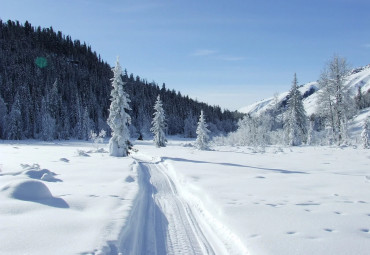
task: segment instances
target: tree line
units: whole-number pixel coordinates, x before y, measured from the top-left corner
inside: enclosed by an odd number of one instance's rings
[[[216,137],[215,141],[222,144],[241,145],[246,145],[263,148],[267,145],[272,144],[283,144],[291,146],[297,146],[302,144],[341,145],[350,143],[348,135],[348,121],[361,110],[370,106],[369,96],[369,92],[364,91],[359,87],[357,95],[353,98],[346,85],[347,77],[357,71],[355,70],[350,70],[345,58],[334,56],[331,60],[325,67],[318,80],[319,87],[317,101],[317,112],[308,117],[302,102],[304,96],[300,92],[296,73],[294,75],[292,86],[286,99],[281,102],[277,100],[271,109],[257,116],[252,116],[248,114],[239,121],[237,130],[231,133],[226,136]],[[368,148],[370,139],[370,116],[364,119],[362,126],[361,137],[363,147]]]
[[[28,22],[21,24],[17,21],[10,21],[4,22],[0,19],[0,139],[27,139],[31,138],[47,140],[58,139],[88,139],[91,130],[97,132],[103,129],[110,135],[110,129],[107,123],[109,113],[112,71],[110,66],[87,44],[78,40],[73,40],[59,31],[54,31],[52,27],[48,28],[34,27]],[[122,79],[125,84],[125,89],[131,100],[129,113],[131,117],[130,133],[134,137],[142,137],[150,134],[151,122],[154,111],[153,106],[158,94],[163,100],[163,105],[167,118],[167,134],[181,134],[187,137],[196,137],[197,118],[202,109],[207,116],[210,130],[214,133],[226,133],[237,129],[237,120],[243,115],[239,113],[221,109],[219,106],[211,106],[183,95],[179,92],[167,88],[165,84],[159,85],[123,70]]]

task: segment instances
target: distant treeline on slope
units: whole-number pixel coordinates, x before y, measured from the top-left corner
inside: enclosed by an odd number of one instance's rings
[[[32,138],[48,140],[55,139],[67,139],[72,138],[87,139],[91,129],[96,132],[102,129],[110,132],[106,122],[109,112],[112,71],[110,66],[105,62],[87,45],[64,35],[60,31],[56,32],[51,28],[32,27],[27,20],[24,25],[10,20],[5,23],[0,19],[0,139],[21,139]],[[132,119],[131,132],[133,137],[150,134],[150,129],[155,99],[159,93],[163,101],[166,114],[169,134],[183,134],[189,138],[195,135],[196,122],[201,110],[203,110],[213,132],[227,132],[235,130],[237,120],[240,116],[238,112],[224,111],[218,106],[211,106],[196,101],[173,90],[167,89],[164,83],[160,88],[156,83],[147,81],[124,71],[123,80],[126,84],[125,89],[130,96],[132,109],[129,113]]]

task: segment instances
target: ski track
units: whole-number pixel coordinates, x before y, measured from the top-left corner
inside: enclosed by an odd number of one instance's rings
[[[171,180],[164,173],[162,167],[164,167],[162,163],[139,162],[139,177],[140,189],[139,196],[136,203],[132,209],[132,213],[124,231],[118,242],[118,247],[110,247],[111,254],[117,254],[118,252],[124,254],[189,254],[214,254],[214,253],[196,222],[188,205],[179,197],[175,186]]]
[[[153,157],[151,160],[147,160],[135,159],[139,166],[138,171],[139,192],[131,210],[130,215],[117,240],[108,242],[97,254],[114,255],[176,255],[180,255],[184,254],[188,255],[243,254],[248,254],[244,248],[240,246],[239,239],[220,223],[214,219],[211,215],[206,215],[205,211],[200,202],[194,196],[189,204],[179,193],[175,184],[168,174],[168,170],[165,165],[160,161],[155,161]]]
[[[117,241],[108,242],[103,254],[114,255],[128,255],[146,254],[169,255],[182,254],[191,255],[206,254],[210,255],[219,254],[248,254],[243,251],[237,252],[230,252],[230,243],[222,241],[222,239],[212,226],[209,226],[204,219],[198,220],[202,215],[196,206],[190,206],[184,198],[180,196],[175,184],[168,174],[168,170],[163,162],[145,161],[136,159],[139,165],[139,184],[140,190],[133,206],[129,217]]]

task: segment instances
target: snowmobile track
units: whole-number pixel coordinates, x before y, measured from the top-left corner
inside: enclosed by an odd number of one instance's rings
[[[140,189],[137,200],[133,207],[124,232],[118,241],[117,247],[110,251],[116,250],[112,254],[151,254],[164,255],[185,254],[189,255],[208,254],[215,254],[211,246],[208,242],[196,220],[190,207],[179,195],[174,184],[164,171],[165,166],[161,163],[142,162],[138,161],[139,167],[139,181]]]
[[[199,206],[195,198],[188,201],[184,198],[179,193],[174,182],[169,175],[169,171],[166,166],[162,161],[145,161],[138,159],[134,159],[138,162],[139,192],[127,221],[117,241],[113,243],[109,244],[109,255],[147,255],[183,255],[247,254],[244,249],[240,249],[239,243],[234,241],[236,236],[232,234],[220,223]]]

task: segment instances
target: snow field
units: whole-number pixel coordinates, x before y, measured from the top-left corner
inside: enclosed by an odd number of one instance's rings
[[[9,187],[4,191],[0,191],[1,206],[0,207],[0,254],[60,254],[99,253],[100,248],[106,246],[108,240],[116,240],[119,233],[124,224],[138,190],[137,175],[133,160],[129,158],[120,158],[109,157],[107,153],[88,153],[89,157],[78,156],[77,148],[87,151],[92,149],[88,143],[75,142],[57,143],[30,142],[24,141],[17,144],[0,144],[0,162],[1,166],[0,179],[0,190]],[[27,171],[20,164],[33,166],[35,163],[53,173],[61,181],[47,181],[27,175]],[[13,195],[15,190],[21,196]],[[51,192],[48,196],[44,197],[47,191]],[[33,191],[39,191],[38,197]]]
[[[370,191],[369,150],[350,147],[267,147],[264,153],[255,153],[252,148],[219,146],[210,151],[200,151],[188,145],[194,141],[183,139],[171,139],[166,147],[157,149],[151,141],[136,141],[134,146],[139,151],[128,158],[109,157],[107,153],[88,153],[92,146],[87,143],[75,142],[50,143],[26,141],[15,144],[0,144],[0,254],[214,254],[320,254],[367,254],[370,249]],[[26,191],[35,191],[29,198]]]
[[[179,181],[178,187],[184,197],[189,194],[187,201],[199,199],[210,215],[228,229],[243,245],[252,254],[367,254],[370,247],[370,202],[369,198],[370,178],[369,166],[370,160],[368,150],[356,149],[349,147],[299,147],[289,148],[267,147],[265,153],[253,153],[253,149],[241,147],[214,147],[215,151],[200,151],[187,147],[182,147],[183,142],[171,141],[167,147],[157,151],[139,144],[135,147],[155,157],[162,156],[163,161],[169,165],[171,179]],[[218,236],[227,236],[227,231],[219,230]],[[192,203],[191,208],[196,208],[197,201]]]

